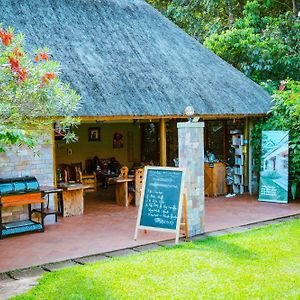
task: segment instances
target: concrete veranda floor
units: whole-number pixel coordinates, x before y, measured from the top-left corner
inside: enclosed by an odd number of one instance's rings
[[[96,254],[109,252],[121,249],[134,247],[173,238],[174,234],[169,234],[156,232],[140,233],[137,241],[133,240],[137,211],[137,207],[120,207],[115,204],[113,187],[107,190],[85,195],[85,215],[66,218],[60,218],[57,224],[46,225],[45,233],[32,233],[9,237],[0,241],[0,273],[15,269],[44,264]],[[300,203],[279,204],[271,203],[262,203],[248,196],[231,198],[219,197],[206,199],[205,224],[205,231],[209,232],[283,217],[300,213]]]

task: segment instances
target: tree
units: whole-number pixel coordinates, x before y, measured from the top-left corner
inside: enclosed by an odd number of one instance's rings
[[[4,151],[6,146],[15,144],[33,146],[37,143],[39,135],[53,127],[53,120],[59,119],[62,127],[67,130],[73,125],[77,124],[78,120],[72,117],[72,113],[78,108],[80,97],[69,85],[64,83],[59,79],[60,71],[59,63],[54,61],[50,60],[50,54],[48,49],[38,49],[34,55],[24,52],[24,38],[22,34],[14,35],[13,28],[3,29],[0,27],[0,151]],[[74,140],[76,136],[69,130],[65,137],[67,141]]]
[[[252,136],[253,155],[257,172],[260,166],[262,130],[289,130],[290,138],[289,151],[289,176],[294,196],[297,188],[297,184],[300,180],[300,141],[299,137],[300,127],[300,21],[299,14],[299,0],[228,0],[224,1],[218,0],[174,0],[169,2],[165,0],[147,0],[152,4],[159,7],[165,15],[182,28],[190,35],[194,37],[219,56],[265,88],[274,98],[274,104],[268,116],[262,119],[255,125]]]
[[[290,78],[300,81],[300,18],[295,15],[295,1],[287,0],[253,0],[249,1],[243,0],[174,0],[169,2],[165,0],[149,0],[150,3],[157,7],[169,18],[189,34],[194,37],[215,53],[254,80],[259,83],[271,80],[277,88],[280,81],[286,78]]]
[[[289,130],[289,180],[296,183],[300,182],[300,141],[299,137],[300,127],[300,82],[291,80],[281,81],[279,89],[273,94],[273,106],[268,116],[268,118],[260,120],[255,126],[252,132],[252,136],[253,156],[257,172],[259,171],[261,155],[261,138],[263,130]]]
[[[218,55],[233,65],[252,79],[259,83],[269,80],[275,81],[278,86],[280,81],[286,78],[292,78],[296,80],[300,80],[300,75],[299,71],[300,65],[300,23],[298,18],[294,17],[291,12],[275,17],[265,15],[263,7],[256,0],[247,3],[243,12],[243,18],[237,19],[233,26],[232,30],[227,30],[217,34],[212,34],[205,40],[204,45],[213,51]]]

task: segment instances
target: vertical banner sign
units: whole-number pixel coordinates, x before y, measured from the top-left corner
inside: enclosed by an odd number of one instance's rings
[[[138,229],[147,230],[172,232],[176,234],[176,243],[178,243],[183,199],[183,192],[184,172],[183,168],[158,167],[146,167],[145,172],[141,197],[141,201],[138,214],[134,240],[137,240]]]
[[[289,137],[288,135],[288,131],[262,131],[262,145],[261,168],[260,174],[259,201],[271,202],[286,203],[288,202],[288,141]]]

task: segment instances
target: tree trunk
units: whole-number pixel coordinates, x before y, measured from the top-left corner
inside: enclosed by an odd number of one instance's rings
[[[233,4],[231,0],[229,0],[227,1],[228,9],[228,25],[229,29],[232,29],[234,21],[233,10]]]
[[[297,0],[292,0],[293,10],[294,15],[297,17],[299,12],[299,3],[297,3]]]
[[[238,11],[239,16],[241,16],[243,12],[244,8],[244,1],[243,0],[239,0],[238,2],[238,6],[239,12]]]

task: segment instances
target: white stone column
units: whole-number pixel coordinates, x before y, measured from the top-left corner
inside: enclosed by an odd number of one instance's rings
[[[187,203],[188,225],[188,233],[190,237],[204,232],[204,132],[204,122],[185,122],[183,123],[177,123],[178,132],[179,154],[179,166],[186,169],[185,185],[186,191]]]

